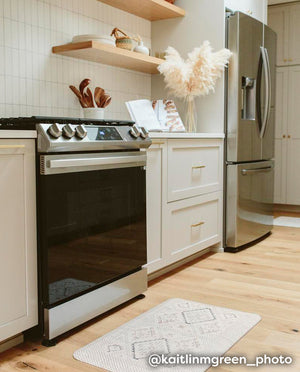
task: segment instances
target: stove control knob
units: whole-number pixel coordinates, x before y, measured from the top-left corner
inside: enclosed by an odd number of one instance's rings
[[[75,135],[75,131],[74,127],[70,124],[66,124],[63,128],[63,136],[66,138],[70,139]]]
[[[76,128],[76,137],[78,137],[80,139],[84,139],[87,135],[87,131],[83,125],[78,125]]]
[[[137,139],[141,134],[141,133],[137,125],[135,123],[131,128],[129,132],[131,136]]]
[[[50,135],[52,137],[57,138],[61,137],[62,133],[62,131],[59,126],[59,125],[55,123],[53,124],[49,127],[47,131]]]
[[[149,137],[149,133],[147,129],[144,127],[140,127],[140,134],[143,139],[145,139]]]

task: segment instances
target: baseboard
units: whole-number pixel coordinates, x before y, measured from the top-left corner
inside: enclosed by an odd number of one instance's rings
[[[212,247],[210,247],[205,249],[204,249],[190,256],[172,264],[154,272],[148,275],[148,282],[161,276],[179,267],[204,255],[212,251]]]
[[[282,204],[274,204],[274,212],[285,212],[300,213],[300,205],[296,205]]]
[[[0,353],[1,353],[7,350],[24,342],[24,338],[23,334],[19,334],[6,340],[2,342],[0,342]]]
[[[222,243],[220,243],[222,242],[218,243],[214,245],[210,248],[210,251],[216,253],[224,253],[224,248]]]

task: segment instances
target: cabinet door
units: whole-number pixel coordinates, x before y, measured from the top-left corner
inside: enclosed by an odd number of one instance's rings
[[[34,140],[6,140],[0,140],[0,235],[1,239],[0,248],[0,297],[1,301],[0,312],[0,342],[38,324],[37,279],[37,254],[36,231],[35,154],[35,145]]]
[[[221,241],[222,203],[222,192],[216,192],[197,197],[186,199],[176,202],[168,203],[166,216],[167,226],[165,233],[165,246],[168,253],[168,265],[194,254],[212,245]]]
[[[162,247],[162,230],[163,222],[162,215],[163,211],[162,207],[164,199],[163,186],[163,178],[164,174],[163,169],[166,169],[167,154],[167,141],[159,140],[153,140],[153,143],[147,151],[147,169],[146,173],[147,191],[147,264],[148,274],[158,270],[165,266],[165,259]]]
[[[256,19],[264,23],[266,23],[266,7],[267,1],[265,0],[242,0],[244,1],[238,0],[225,0],[225,7],[226,7],[234,11],[240,11],[251,16]]]
[[[277,34],[277,66],[285,66],[289,64],[289,53],[288,49],[289,35],[289,29],[288,25],[289,23],[289,7],[283,7],[269,7],[268,14],[268,24]]]
[[[300,205],[300,130],[299,120],[300,114],[300,66],[294,66],[289,68],[289,94],[288,117],[288,135],[287,146],[288,150],[287,161],[287,203],[289,204]]]
[[[295,4],[297,5],[290,6],[289,9],[289,38],[288,42],[289,50],[289,57],[288,55],[289,63],[292,65],[300,64],[300,4]]]
[[[287,134],[288,107],[288,95],[289,73],[289,69],[284,67],[276,67],[276,102],[275,107],[276,111],[275,116],[275,138],[278,139],[286,138]]]
[[[286,204],[286,164],[287,156],[286,158],[287,146],[287,139],[275,139],[275,164],[274,187],[274,203],[282,204]]]
[[[223,175],[222,171],[223,167],[223,140],[215,139],[194,140],[190,139],[186,140],[169,140],[168,147],[168,202],[174,201],[207,193],[217,191],[222,189]]]

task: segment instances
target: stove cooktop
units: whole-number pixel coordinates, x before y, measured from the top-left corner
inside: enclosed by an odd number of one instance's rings
[[[133,126],[134,122],[132,121],[110,120],[104,120],[78,118],[60,117],[32,116],[31,117],[5,118],[0,118],[0,130],[35,130],[37,124],[51,124],[55,123],[62,124],[76,124],[95,125],[122,126]]]

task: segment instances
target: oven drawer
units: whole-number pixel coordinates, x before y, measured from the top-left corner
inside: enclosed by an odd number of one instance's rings
[[[167,237],[168,255],[171,259],[170,263],[180,260],[221,241],[221,228],[222,206],[222,192],[218,192],[184,200],[173,203],[169,203],[167,209],[167,221],[168,227],[166,230]]]
[[[214,139],[205,139],[203,140],[169,141],[168,152],[168,202],[174,201],[221,190],[222,186],[222,155],[223,141]]]

